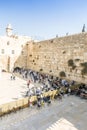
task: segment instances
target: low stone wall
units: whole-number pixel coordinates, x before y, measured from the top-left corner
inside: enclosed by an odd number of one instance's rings
[[[31,102],[33,105],[37,100],[37,96],[31,96],[30,98],[28,97],[22,99],[16,100],[18,101],[14,101],[4,104],[0,105],[0,116],[4,116],[2,115],[7,114],[11,112],[16,112],[16,111],[21,109],[22,108],[29,107]],[[47,92],[45,92],[43,93],[43,97],[47,97],[49,95],[52,101],[54,99],[56,95],[59,95],[57,94],[61,92],[59,90],[55,90],[51,91],[51,90]],[[74,90],[78,88],[79,86],[80,85],[77,85],[69,87],[72,89],[70,90]],[[65,94],[66,92],[66,88],[64,88],[62,89]]]
[[[31,97],[29,99],[29,97],[17,100],[18,101],[14,101],[4,104],[0,105],[0,116],[5,115],[3,114],[7,114],[11,112],[15,112],[20,109],[23,108],[28,107],[30,105],[30,101],[32,104],[37,101],[37,96],[33,96]],[[54,97],[58,91],[56,90],[52,91],[50,91],[43,93],[43,97],[44,95],[45,97],[49,95],[51,98],[52,99],[54,99]]]
[[[27,107],[29,104],[29,98],[28,97],[26,98],[20,99],[16,101],[14,101],[0,105],[0,116],[4,115],[5,114],[9,113],[13,111],[19,110],[21,108]]]

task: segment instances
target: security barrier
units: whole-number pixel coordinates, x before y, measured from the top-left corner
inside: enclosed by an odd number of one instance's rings
[[[22,108],[27,107],[30,105],[31,102],[32,104],[37,101],[37,96],[30,96],[32,97],[23,98],[16,101],[12,101],[12,102],[0,105],[0,116],[5,115],[3,114],[9,113],[13,111],[16,111]],[[45,97],[50,96],[52,100],[54,99],[56,95],[59,95],[57,94],[61,92],[59,90],[55,90],[51,91],[51,90],[47,92],[45,92],[42,94],[44,98]],[[78,88],[77,86],[72,86],[71,88],[72,90]],[[63,87],[64,90],[63,90],[65,94],[66,90],[65,87],[64,89]]]
[[[5,115],[3,114],[9,113],[13,111],[20,110],[18,109],[23,108],[29,106],[29,98],[28,97],[26,98],[20,99],[16,101],[13,101],[9,103],[7,103],[0,105],[0,116]]]
[[[11,113],[9,112],[20,110],[18,109],[23,108],[29,106],[29,103],[32,102],[33,103],[37,101],[37,96],[31,96],[29,99],[29,97],[17,100],[18,101],[12,101],[12,102],[0,105],[0,116],[7,113]],[[53,90],[55,91],[50,91],[43,93],[43,96],[46,97],[49,95],[51,98],[52,99],[53,99],[57,92],[57,90]]]

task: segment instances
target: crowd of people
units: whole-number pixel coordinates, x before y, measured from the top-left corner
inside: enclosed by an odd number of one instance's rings
[[[15,73],[15,72],[20,74],[21,75],[23,79],[27,80],[27,87],[28,89],[25,95],[26,96],[30,97],[33,96],[37,96],[37,104],[39,108],[41,105],[42,104],[45,102],[47,102],[49,104],[51,103],[51,99],[49,95],[47,97],[43,97],[43,93],[46,92],[56,90],[58,90],[59,93],[57,95],[56,94],[54,98],[57,98],[62,99],[63,95],[65,94],[69,95],[73,94],[81,97],[82,98],[86,98],[87,100],[87,85],[85,84],[79,84],[75,81],[72,80],[72,81],[64,79],[62,79],[58,77],[52,75],[40,73],[41,72],[37,72],[30,69],[25,69],[17,67],[16,67],[13,72]],[[35,83],[38,83],[38,87],[36,86],[35,85]],[[34,84],[34,85],[31,86],[31,83]],[[77,87],[72,87],[74,86],[79,86]]]

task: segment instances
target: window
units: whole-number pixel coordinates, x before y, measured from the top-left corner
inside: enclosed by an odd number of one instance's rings
[[[14,52],[16,51],[12,50],[12,54],[16,53]]]
[[[11,43],[8,41],[7,44],[8,45]]]
[[[4,49],[2,49],[1,52],[3,55],[5,53]]]
[[[21,51],[22,56],[24,53],[24,51]]]
[[[21,48],[23,48],[23,45],[21,45]]]

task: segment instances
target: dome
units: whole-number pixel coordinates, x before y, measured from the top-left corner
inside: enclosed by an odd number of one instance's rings
[[[12,34],[12,29],[13,31],[11,24],[8,24],[6,30],[6,34],[7,36],[11,36]]]
[[[12,28],[11,24],[8,24],[7,27],[8,29],[12,29]]]

